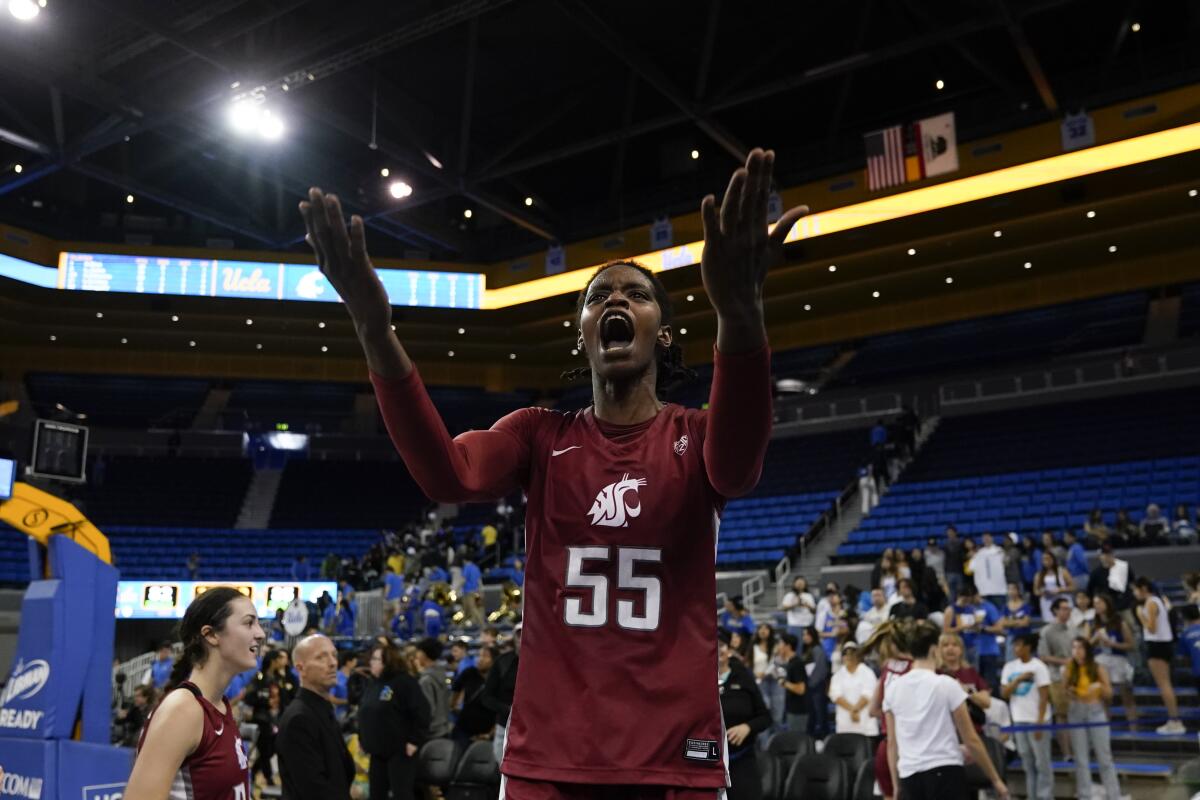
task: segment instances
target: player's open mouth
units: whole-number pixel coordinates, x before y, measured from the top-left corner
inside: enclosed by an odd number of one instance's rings
[[[634,340],[634,328],[633,321],[623,311],[609,311],[604,314],[600,321],[600,336],[603,353],[617,353],[631,348]]]

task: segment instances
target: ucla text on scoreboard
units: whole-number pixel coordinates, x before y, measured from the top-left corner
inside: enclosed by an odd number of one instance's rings
[[[88,291],[230,298],[268,299],[316,302],[340,302],[340,298],[317,267],[310,265],[226,260],[91,253],[61,252],[56,283],[60,289]],[[423,270],[393,269],[380,268],[377,272],[393,306],[477,309],[482,307],[485,284],[484,274]]]
[[[226,586],[235,588],[253,601],[260,616],[274,616],[276,609],[284,609],[297,597],[306,602],[316,602],[323,592],[328,592],[331,598],[337,598],[337,584],[333,581],[144,581],[121,580],[118,584],[116,614],[118,619],[143,619],[147,618],[170,619],[182,618],[187,607],[195,598],[211,588]]]

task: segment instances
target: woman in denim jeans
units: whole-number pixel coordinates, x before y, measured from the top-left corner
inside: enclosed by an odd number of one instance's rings
[[[1089,800],[1092,796],[1089,748],[1095,756],[1106,800],[1120,800],[1121,793],[1111,751],[1110,738],[1106,708],[1112,697],[1112,688],[1107,670],[1095,660],[1091,643],[1086,638],[1078,637],[1073,640],[1071,659],[1062,675],[1069,701],[1068,722],[1073,725],[1083,723],[1095,725],[1087,728],[1074,728],[1070,730],[1076,771],[1076,795],[1079,800]]]

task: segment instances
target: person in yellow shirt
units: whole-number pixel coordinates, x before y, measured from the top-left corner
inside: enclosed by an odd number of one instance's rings
[[[400,551],[395,551],[387,558],[387,566],[391,567],[397,574],[404,575],[405,557]]]
[[[1089,747],[1095,756],[1104,790],[1105,800],[1120,800],[1121,793],[1112,755],[1106,708],[1112,697],[1111,681],[1106,668],[1095,660],[1092,644],[1085,638],[1079,637],[1073,640],[1071,658],[1063,672],[1063,684],[1070,701],[1068,719],[1070,724],[1091,723],[1093,727],[1077,728],[1070,730],[1076,773],[1077,796],[1085,796],[1091,785]]]
[[[498,537],[498,531],[496,527],[489,523],[482,528],[481,533],[484,551],[489,552],[495,548]]]

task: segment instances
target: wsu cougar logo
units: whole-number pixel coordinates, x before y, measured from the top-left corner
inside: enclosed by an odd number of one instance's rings
[[[624,495],[632,490],[636,494],[636,490],[647,485],[647,481],[642,478],[631,478],[627,472],[622,479],[603,488],[598,494],[589,512],[592,524],[610,527],[626,527],[628,523],[626,517],[638,517],[642,509],[639,501],[637,505],[628,505]]]

